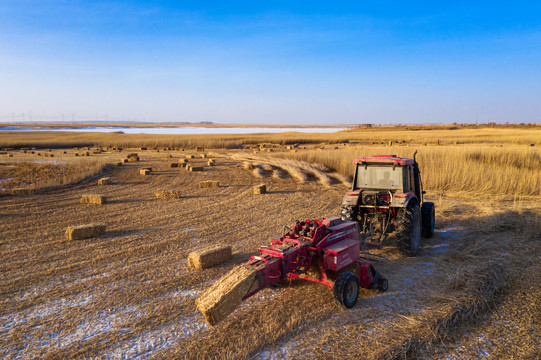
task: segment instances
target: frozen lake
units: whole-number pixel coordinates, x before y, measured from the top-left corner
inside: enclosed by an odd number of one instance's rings
[[[268,133],[298,132],[305,133],[331,133],[346,130],[349,128],[287,128],[288,127],[280,128],[276,127],[268,128],[230,127],[138,127],[38,127],[16,126],[8,126],[6,127],[0,127],[0,131],[58,131],[81,132],[100,132],[105,133],[118,132],[122,132],[126,134],[181,134],[185,135],[196,134],[239,134]]]

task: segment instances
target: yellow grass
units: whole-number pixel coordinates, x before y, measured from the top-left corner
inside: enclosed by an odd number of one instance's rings
[[[425,189],[443,191],[462,191],[498,194],[525,195],[541,195],[541,155],[538,147],[513,146],[495,147],[484,145],[468,145],[460,146],[450,145],[448,146],[418,146],[414,147],[398,146],[358,146],[326,151],[305,151],[294,153],[289,152],[275,155],[292,159],[322,164],[345,175],[352,175],[354,171],[352,160],[360,157],[381,154],[392,154],[405,157],[412,157],[415,149],[418,149],[417,160],[420,165]]]
[[[47,162],[19,161],[0,162],[0,179],[2,179],[0,194],[9,192],[11,189],[23,187],[36,190],[59,187],[78,183],[88,178],[92,177],[105,171],[108,166],[108,162],[102,159],[77,158],[69,161]]]

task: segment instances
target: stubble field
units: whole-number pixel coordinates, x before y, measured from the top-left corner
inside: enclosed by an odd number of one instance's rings
[[[74,161],[74,149],[53,149],[55,163],[87,168],[85,161],[116,163],[131,152],[137,152],[142,160],[110,168],[96,167],[91,173],[105,172],[113,181],[112,185],[97,186],[97,175],[86,181],[63,179],[55,184],[54,175],[36,195],[12,196],[5,190],[0,198],[0,358],[246,358],[261,359],[362,358],[371,359],[404,358],[539,358],[541,351],[541,265],[541,209],[539,193],[539,133],[532,132],[526,144],[505,137],[478,144],[418,144],[414,146],[379,144],[308,144],[306,149],[272,145],[251,149],[207,149],[206,154],[216,160],[216,166],[207,166],[208,159],[196,158],[188,161],[205,167],[201,173],[169,166],[188,154],[201,155],[193,149],[160,151],[129,149],[118,152],[110,150]],[[392,235],[381,250],[372,252],[384,259],[374,265],[390,280],[388,292],[362,291],[356,306],[349,311],[336,306],[331,291],[322,285],[295,280],[278,289],[266,289],[241,305],[231,316],[213,328],[207,326],[194,304],[197,296],[236,264],[247,260],[261,244],[297,219],[337,216],[347,182],[349,158],[386,152],[411,156],[416,148],[429,200],[436,203],[436,231],[434,237],[424,241],[419,255],[412,259],[397,252]],[[233,260],[200,272],[187,267],[188,252],[211,243],[233,246]],[[64,232],[67,226],[99,222],[107,225],[106,235],[84,240],[66,240]],[[28,166],[38,155],[8,150],[14,156],[0,155],[3,166]],[[106,205],[87,205],[78,203],[83,194],[101,194],[109,199]],[[156,189],[174,189],[181,192],[180,200],[155,199]],[[220,180],[219,189],[199,189],[199,181]],[[269,193],[254,196],[252,186],[265,182]],[[145,176],[138,174],[141,167],[152,167],[152,174]]]

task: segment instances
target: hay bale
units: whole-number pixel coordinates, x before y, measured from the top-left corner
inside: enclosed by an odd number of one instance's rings
[[[235,310],[240,304],[246,295],[260,287],[256,269],[249,266],[242,265],[235,267],[226,275],[217,281],[196,300],[196,305],[203,315],[207,323],[212,326],[216,324],[222,320]]]
[[[150,173],[151,173],[149,169],[140,169],[139,172],[140,175],[150,175]]]
[[[179,199],[180,197],[180,192],[178,191],[172,190],[158,189],[155,194],[156,198],[163,199]]]
[[[188,163],[188,160],[186,159],[179,159],[179,163],[185,163],[183,164]]]
[[[196,151],[200,152],[198,151],[204,151],[204,147],[196,147]]]
[[[179,167],[179,163],[170,163],[170,167],[173,168],[178,168]]]
[[[205,158],[208,156],[205,154],[200,154],[200,158]]]
[[[254,186],[253,191],[254,189],[254,194],[265,194],[267,192],[265,184],[262,184]]]
[[[232,258],[232,251],[231,246],[227,245],[228,246],[216,246],[200,249],[189,253],[188,259],[188,263],[190,267],[195,269],[202,270],[209,267],[220,264]]]
[[[170,154],[162,154],[162,156],[160,157],[165,158],[172,158],[172,155]]]
[[[13,188],[12,190],[12,194],[15,195],[32,195],[36,192],[34,188]]]
[[[123,159],[122,162],[124,163],[128,163],[129,161],[129,159],[125,158],[127,159]]]
[[[136,162],[140,160],[141,159],[137,156],[128,156],[128,161],[132,162]]]
[[[103,224],[86,224],[84,225],[75,226],[66,228],[66,235],[67,239],[72,240],[76,240],[99,236],[105,233],[107,227]]]
[[[151,172],[152,172],[152,167],[143,167],[138,170],[147,170]]]
[[[122,166],[122,162],[117,162],[116,165],[117,167]]]
[[[112,183],[112,182],[111,178],[107,177],[105,177],[98,180],[98,185],[108,185]]]
[[[199,188],[219,188],[220,184],[219,181],[212,180],[209,180],[205,181],[199,182]]]
[[[105,196],[101,195],[82,195],[80,202],[83,204],[103,204],[107,203],[107,199]]]
[[[204,169],[204,167],[202,167],[190,166],[188,170],[193,172],[196,171],[203,171]]]
[[[0,155],[7,155],[7,151],[0,151]]]
[[[186,155],[186,159],[194,159],[195,156],[193,155]]]
[[[214,159],[210,159],[209,161],[208,159],[208,166],[213,166],[215,165],[215,161]]]

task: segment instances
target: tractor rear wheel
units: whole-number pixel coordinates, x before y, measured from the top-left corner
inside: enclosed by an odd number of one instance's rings
[[[358,212],[355,206],[345,205],[343,206],[342,206],[340,215],[342,220],[345,221],[358,221]]]
[[[424,202],[421,209],[422,217],[422,233],[423,237],[427,238],[431,238],[433,236],[434,230],[435,218],[435,214],[434,203],[430,202]]]
[[[409,205],[405,208],[400,210],[397,216],[396,235],[398,243],[398,248],[404,253],[409,256],[416,256],[419,250],[422,224],[421,213],[419,205],[415,204],[413,205]]]
[[[350,272],[344,272],[339,275],[336,281],[334,286],[333,293],[335,300],[338,304],[347,308],[352,308],[356,304],[359,292],[359,281],[357,277],[354,273]]]

